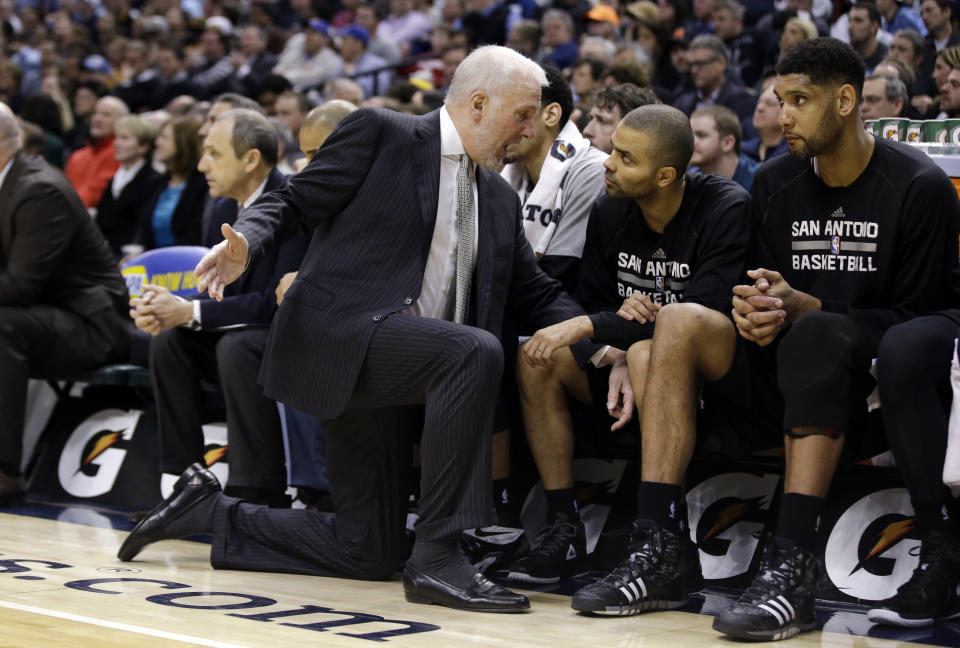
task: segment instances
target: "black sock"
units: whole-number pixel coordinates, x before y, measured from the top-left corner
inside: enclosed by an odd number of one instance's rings
[[[224,495],[235,498],[244,500],[252,503],[266,505],[275,508],[289,508],[291,503],[290,498],[281,490],[276,490],[262,489],[257,487],[237,486],[232,486],[228,485],[223,490]]]
[[[414,543],[413,551],[408,563],[448,583],[459,586],[465,586],[477,574],[477,570],[466,560],[459,550],[457,539],[451,540],[425,541]]]
[[[820,523],[820,516],[824,503],[824,499],[818,497],[796,493],[785,493],[781,499],[778,519],[775,535],[788,540],[808,550],[813,550]]]
[[[518,502],[515,502],[511,488],[513,482],[509,476],[504,479],[493,479],[493,500],[497,515],[497,523],[501,526],[519,528],[520,516],[520,506]]]
[[[637,488],[637,519],[653,520],[662,528],[677,533],[686,531],[686,507],[682,488],[678,485],[647,481],[642,481]]]
[[[935,531],[955,537],[960,529],[957,520],[954,516],[954,512],[948,504],[941,500],[927,502],[913,502],[916,515],[916,525],[921,537],[926,537],[931,531]]]
[[[551,524],[557,515],[561,515],[570,520],[579,519],[579,513],[574,494],[574,488],[565,488],[567,489],[545,490],[544,492],[546,497],[548,510],[548,520]]]

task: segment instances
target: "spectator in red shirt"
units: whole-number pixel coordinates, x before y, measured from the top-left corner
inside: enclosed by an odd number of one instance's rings
[[[114,147],[114,124],[120,118],[128,114],[129,110],[125,103],[117,97],[107,96],[98,100],[90,120],[90,142],[70,155],[64,172],[88,209],[96,207],[107,185],[118,169],[119,164],[115,158]]]

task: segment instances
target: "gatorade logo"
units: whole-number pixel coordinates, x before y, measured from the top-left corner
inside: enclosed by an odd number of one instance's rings
[[[899,141],[899,133],[897,125],[888,125],[883,128],[882,135],[885,139],[895,141]]]
[[[71,434],[62,450],[58,467],[58,477],[62,488],[72,496],[82,498],[96,497],[108,493],[113,487],[127,453],[127,444],[131,441],[142,412],[137,410],[106,409],[93,414],[80,424]]]
[[[949,132],[949,141],[954,144],[960,144],[960,126],[956,126],[951,128]]]
[[[692,540],[698,545],[704,578],[710,580],[728,579],[747,572],[752,562],[760,541],[752,536],[754,532],[761,531],[768,516],[770,503],[780,479],[778,475],[757,475],[746,473],[726,473],[705,480],[692,489],[687,496],[690,526]]]
[[[215,422],[202,425],[202,430],[204,441],[202,461],[214,474],[222,485],[227,483],[229,472],[228,464],[227,427],[225,422]],[[176,477],[172,475],[161,475],[160,489],[162,498],[168,498],[172,492]]]
[[[853,598],[873,601],[885,599],[893,595],[899,586],[908,580],[917,564],[919,557],[910,555],[910,551],[921,544],[914,533],[913,512],[907,491],[902,488],[877,491],[858,500],[844,513],[833,527],[826,547],[825,560],[827,574],[838,590]]]

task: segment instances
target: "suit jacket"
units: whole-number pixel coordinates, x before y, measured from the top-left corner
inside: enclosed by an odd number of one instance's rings
[[[171,222],[171,229],[174,236],[174,245],[202,245],[202,215],[208,190],[206,179],[199,171],[194,170],[188,177],[186,184],[174,211]],[[161,193],[168,185],[168,180],[165,176],[155,186],[153,192],[144,197],[139,214],[139,230],[136,241],[148,250],[156,247],[152,223],[153,213]]]
[[[123,315],[127,309],[127,290],[113,254],[76,192],[63,175],[38,158],[28,158],[21,153],[16,156],[0,190],[0,306],[25,307],[36,304],[50,304],[91,320],[110,308]]]
[[[122,257],[121,247],[135,241],[140,224],[140,213],[143,209],[144,197],[155,195],[158,184],[162,182],[161,175],[152,168],[150,160],[146,159],[144,164],[134,177],[124,186],[118,197],[114,199],[111,187],[112,181],[105,188],[97,209],[96,222],[117,258]]]
[[[278,310],[270,335],[260,377],[266,395],[328,421],[342,413],[352,393],[370,341],[383,317],[405,310],[418,299],[436,218],[440,169],[440,127],[438,111],[418,117],[376,109],[360,109],[344,119],[304,171],[290,179],[287,189],[263,195],[236,223],[257,256],[275,236],[286,236],[299,226],[314,234],[297,278]],[[468,322],[499,337],[507,306],[533,327],[546,326],[584,312],[538,265],[521,227],[520,203],[515,191],[496,173],[481,169],[477,175],[478,243]]]
[[[307,248],[308,238],[302,234],[296,234],[281,244],[270,245],[257,257],[239,280],[226,287],[223,301],[204,299],[201,303],[201,327],[205,330],[237,325],[269,326],[277,309],[275,289],[283,275],[298,269]],[[219,236],[220,223],[226,222],[233,225],[237,219],[238,205],[234,199],[226,199],[219,203],[214,213],[216,230]],[[284,188],[287,182],[284,176],[274,168],[268,177],[264,193]]]

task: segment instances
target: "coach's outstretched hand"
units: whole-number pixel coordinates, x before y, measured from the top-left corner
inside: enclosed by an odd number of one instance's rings
[[[250,256],[248,243],[244,235],[236,231],[229,224],[225,223],[220,227],[225,240],[213,247],[200,261],[194,270],[199,292],[209,291],[209,296],[218,301],[222,301],[224,288],[242,275],[248,265]]]

